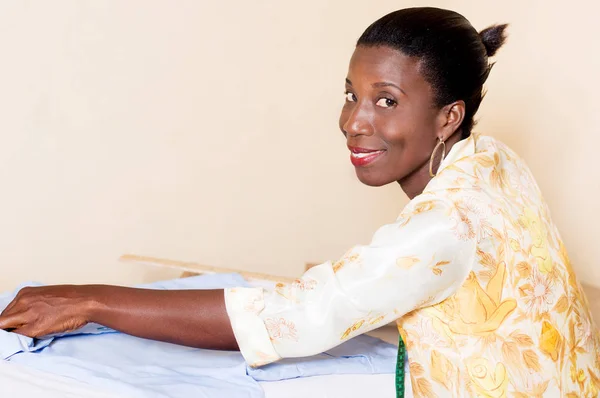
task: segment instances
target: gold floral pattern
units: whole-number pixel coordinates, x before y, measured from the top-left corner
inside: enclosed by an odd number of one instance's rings
[[[289,340],[298,341],[297,330],[294,322],[281,318],[277,319],[269,318],[265,320],[265,325],[267,329],[272,340],[280,340],[285,339]]]
[[[485,290],[481,286],[473,271],[469,276],[464,284],[457,292],[453,298],[454,302],[454,311],[450,314],[446,313],[443,317],[452,332],[458,334],[484,336],[495,331],[506,318],[510,314],[516,309],[516,300],[512,299],[508,299],[502,300],[502,291],[505,275],[505,263],[500,263],[496,273],[488,283]]]
[[[359,259],[359,255],[355,253],[352,253],[352,250],[350,250],[338,261],[332,266],[334,273],[336,273],[342,269],[346,264],[350,263],[355,262]]]
[[[447,165],[432,182],[438,196],[443,188],[455,204],[450,216],[454,221],[453,231],[457,239],[476,239],[478,243],[474,264],[466,280],[454,294],[439,304],[418,310],[398,320],[398,326],[407,346],[414,397],[449,396],[498,397],[597,397],[600,390],[600,335],[590,313],[587,301],[573,271],[564,245],[550,218],[548,209],[530,172],[518,156],[503,144],[489,137],[473,135],[454,157],[458,160]]]
[[[373,329],[371,326],[380,324],[386,319],[386,315],[375,315],[369,314],[368,316],[353,323],[349,328],[344,331],[340,338],[340,341],[346,341],[349,337],[353,337],[356,335],[360,334],[360,331],[363,326],[367,326]]]
[[[466,360],[466,367],[472,384],[473,392],[478,396],[498,398],[502,397],[506,397],[509,380],[506,368],[503,363],[492,363],[489,359],[478,357],[471,357]]]
[[[414,256],[410,256],[406,257],[401,257],[396,260],[396,262],[397,266],[405,270],[407,270],[411,268],[415,265],[420,262],[420,259]]]
[[[548,312],[554,303],[555,296],[554,298],[553,280],[548,277],[536,268],[534,268],[530,273],[525,285],[520,286],[519,290],[522,297],[525,310],[533,319],[539,319],[540,316]]]
[[[314,279],[310,279],[306,278],[308,279],[297,279],[293,282],[293,286],[301,291],[307,291],[314,290],[316,287],[318,282]]]
[[[404,221],[399,224],[400,228],[406,226],[414,216],[436,209],[437,202],[433,200],[429,200],[420,202],[415,205],[413,210],[405,217]]]

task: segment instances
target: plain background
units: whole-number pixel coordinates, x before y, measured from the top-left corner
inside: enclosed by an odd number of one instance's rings
[[[323,0],[287,1],[198,1],[107,0],[1,1],[0,6],[0,243],[1,289],[9,288],[21,281],[135,283],[160,277],[152,270],[116,262],[122,253],[134,253],[292,276],[302,273],[305,263],[336,259],[354,244],[367,243],[378,226],[393,221],[407,200],[398,185],[370,189],[357,182],[337,122],[343,99],[345,73],[356,39],[369,24],[389,11],[413,5],[435,5],[461,12],[480,30],[495,22],[510,22],[509,41],[497,56],[476,130],[500,138],[526,158],[544,193],[581,280],[600,287],[600,268],[595,265],[600,253],[595,227],[599,224],[600,173],[598,163],[600,56],[597,49],[599,5],[590,1],[376,1]]]

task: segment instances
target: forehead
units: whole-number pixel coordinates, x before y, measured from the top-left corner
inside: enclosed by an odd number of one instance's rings
[[[407,56],[400,51],[386,46],[357,46],[350,61],[348,77],[354,85],[371,85],[378,82],[391,82],[401,87],[409,96],[411,92],[423,90],[429,93],[429,85],[423,77],[420,71],[421,63],[419,58]]]

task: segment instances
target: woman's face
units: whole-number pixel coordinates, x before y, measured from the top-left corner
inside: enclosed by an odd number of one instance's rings
[[[400,183],[414,175],[425,175],[422,170],[427,170],[430,157],[439,137],[443,136],[443,122],[440,117],[441,110],[434,106],[434,99],[431,85],[421,76],[419,59],[407,56],[397,50],[387,47],[370,47],[358,46],[352,56],[346,81],[346,101],[342,110],[339,122],[340,127],[347,139],[347,145],[351,153],[350,157],[360,181],[371,186],[380,186],[396,181]]]

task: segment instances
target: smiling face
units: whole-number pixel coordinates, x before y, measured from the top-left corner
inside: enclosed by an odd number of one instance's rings
[[[347,140],[347,145],[351,152],[351,159],[360,181],[371,186],[381,186],[397,180],[411,197],[406,186],[417,185],[423,189],[430,178],[428,172],[430,156],[439,138],[446,140],[455,133],[460,123],[456,124],[456,117],[461,115],[454,108],[457,103],[440,108],[435,106],[434,93],[430,85],[420,73],[420,59],[407,56],[397,50],[383,46],[372,47],[358,46],[352,56],[346,81],[346,100],[340,116],[339,125]]]

